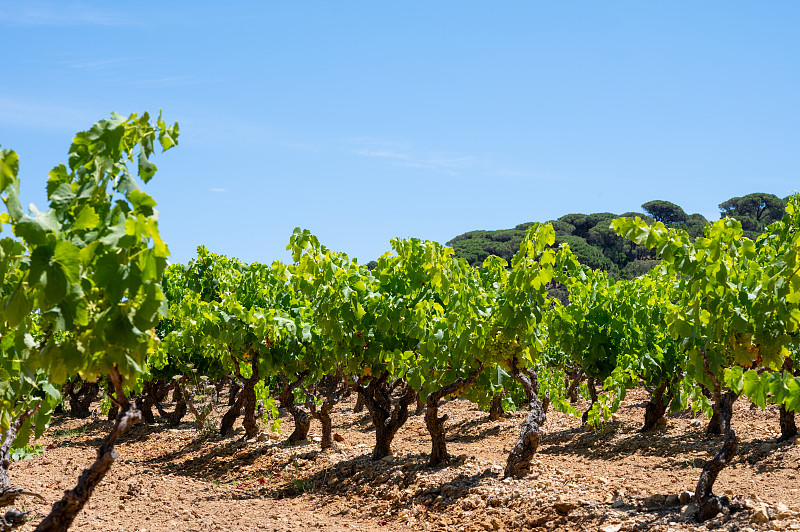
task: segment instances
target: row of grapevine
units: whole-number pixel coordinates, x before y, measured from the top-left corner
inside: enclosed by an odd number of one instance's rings
[[[517,405],[529,410],[506,465],[505,476],[525,476],[538,445],[549,406],[577,414],[570,400],[580,385],[592,399],[583,421],[596,425],[610,418],[629,388],[645,385],[652,390],[642,429],[651,431],[666,413],[691,407],[712,414],[708,432],[726,435],[722,450],[706,466],[695,493],[704,519],[717,514],[726,503],[711,493],[715,478],[736,452],[736,436],[731,427],[731,404],[742,394],[763,408],[769,400],[780,406],[782,439],[795,436],[794,413],[800,405],[800,379],[795,375],[800,292],[798,245],[800,199],[791,200],[786,216],[755,241],[743,237],[738,221],[723,220],[707,227],[705,237],[693,240],[684,232],[626,217],[613,222],[614,230],[662,256],[662,265],[641,278],[615,282],[602,273],[580,265],[566,244],[556,248],[553,227],[534,223],[510,264],[495,256],[476,269],[441,245],[414,239],[396,239],[372,269],[324,246],[308,231],[297,229],[290,238],[291,263],[248,264],[199,248],[197,258],[185,265],[167,265],[167,249],[158,234],[155,201],[140,189],[126,164],[136,162],[138,176],[147,183],[156,170],[150,159],[155,141],[165,150],[176,144],[178,129],[158,119],[153,127],[147,115],[104,120],[74,139],[68,165],[54,168],[48,179],[49,211],[24,214],[20,206],[17,154],[7,150],[0,153],[0,188],[8,211],[1,219],[15,234],[0,241],[2,355],[1,376],[0,506],[10,506],[18,496],[36,495],[10,484],[8,469],[10,450],[41,434],[64,393],[77,400],[76,381],[90,385],[102,376],[116,422],[95,463],[36,530],[65,530],[112,464],[114,442],[132,422],[153,420],[153,408],[174,425],[189,411],[204,424],[209,410],[197,401],[197,389],[216,396],[226,383],[233,391],[218,430],[228,436],[240,416],[247,439],[257,435],[260,410],[265,419],[277,420],[276,400],[294,419],[289,445],[306,439],[312,419],[322,424],[322,449],[333,446],[331,414],[336,403],[355,392],[371,416],[376,435],[372,459],[384,458],[414,405],[422,412],[431,438],[430,466],[447,463],[446,417],[439,414],[440,401],[462,396],[486,409]],[[12,510],[0,522],[0,529],[11,530],[24,520],[25,513]],[[175,410],[166,413],[161,402],[172,390]],[[560,289],[569,295],[565,301],[551,295]]]
[[[204,351],[221,353],[246,389],[254,386],[252,374],[281,386],[280,401],[294,417],[295,429],[288,443],[298,443],[308,433],[309,414],[323,423],[323,447],[331,444],[330,408],[348,391],[356,391],[372,417],[376,438],[374,460],[390,454],[392,438],[407,419],[411,404],[425,405],[425,421],[431,437],[430,465],[446,462],[445,417],[437,414],[441,400],[461,396],[488,408],[499,396],[525,393],[522,402],[530,411],[506,465],[506,476],[526,474],[549,406],[574,411],[567,399],[568,372],[574,376],[573,385],[586,377],[593,406],[582,416],[588,423],[599,424],[615,411],[628,388],[645,385],[654,391],[645,411],[643,430],[652,430],[667,412],[692,407],[712,414],[708,433],[728,435],[723,453],[709,464],[697,492],[704,518],[718,513],[723,504],[710,493],[714,477],[735,452],[735,436],[730,429],[730,404],[741,393],[763,408],[768,399],[781,406],[783,439],[796,435],[793,412],[798,408],[798,380],[792,373],[797,323],[797,199],[786,216],[756,243],[742,237],[737,221],[723,220],[709,227],[706,237],[692,241],[684,232],[627,218],[615,222],[616,230],[662,255],[663,266],[636,280],[613,282],[603,272],[581,267],[566,245],[554,250],[552,227],[533,225],[511,265],[493,256],[479,268],[473,268],[436,243],[397,239],[372,271],[327,248],[307,231],[296,230],[289,245],[295,263],[237,267],[262,273],[252,286],[239,278],[226,290],[228,259],[201,251],[198,260],[183,268],[183,276],[209,261],[223,269],[204,282],[217,287],[216,304],[227,317],[189,311],[187,325],[164,337],[166,347],[193,330],[192,345]],[[231,336],[208,327],[233,320],[248,333],[248,340],[220,341]],[[554,282],[564,286],[569,294],[568,305],[547,295]],[[248,435],[255,435],[252,399],[244,419]],[[252,369],[244,377],[235,358],[247,352]],[[221,430],[228,432],[238,411],[234,403]],[[233,301],[246,303],[246,312],[232,312]],[[595,383],[602,383],[605,392],[597,394]]]

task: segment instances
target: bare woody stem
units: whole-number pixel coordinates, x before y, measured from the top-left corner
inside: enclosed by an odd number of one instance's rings
[[[444,424],[448,418],[446,414],[442,416],[438,416],[438,411],[439,401],[444,397],[448,395],[455,394],[471,385],[475,383],[479,375],[484,370],[484,366],[481,362],[480,366],[464,378],[460,378],[448,385],[442,387],[427,395],[425,417],[426,425],[431,436],[432,444],[432,448],[429,463],[431,467],[437,466],[447,460],[449,456],[447,452]]]
[[[110,377],[115,389],[115,401],[122,407],[113,428],[98,450],[98,457],[94,463],[80,475],[76,487],[64,493],[64,497],[55,503],[50,513],[36,528],[34,532],[66,532],[91,496],[94,490],[101,482],[118,456],[114,448],[119,437],[132,425],[141,420],[141,414],[125,396],[122,387],[122,378],[115,366],[110,372]]]
[[[18,433],[24,422],[36,413],[41,405],[40,400],[35,407],[28,409],[18,416],[7,430],[0,448],[0,508],[13,505],[18,497],[25,495],[34,496],[44,501],[43,497],[36,493],[20,488],[11,487],[9,473],[11,448]],[[22,525],[26,522],[29,512],[23,512],[12,508],[0,517],[0,531],[5,532],[10,531]]]

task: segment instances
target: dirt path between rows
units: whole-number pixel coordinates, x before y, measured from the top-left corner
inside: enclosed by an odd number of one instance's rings
[[[721,439],[704,437],[704,424],[687,413],[671,416],[664,427],[648,436],[640,433],[646,395],[643,390],[633,390],[616,418],[601,431],[585,431],[577,420],[550,410],[543,439],[529,476],[518,480],[502,479],[502,469],[525,413],[519,412],[493,423],[472,404],[462,400],[451,401],[440,409],[447,414],[448,450],[454,458],[445,468],[429,469],[426,464],[430,444],[422,416],[412,416],[395,438],[393,455],[375,463],[368,458],[375,438],[368,415],[352,413],[353,400],[334,409],[334,431],[344,440],[324,453],[314,439],[320,427],[312,424],[311,440],[294,448],[283,444],[292,427],[291,418],[282,418],[281,434],[264,432],[258,439],[244,441],[241,429],[231,438],[200,432],[189,422],[172,429],[162,423],[134,426],[117,447],[120,457],[71,530],[126,532],[206,531],[399,530],[598,530],[605,532],[636,530],[800,530],[800,446],[797,440],[775,444],[779,429],[777,409],[757,410],[744,401],[736,403],[733,422],[740,439],[739,454],[718,479],[714,492],[732,497],[735,512],[700,525],[691,521],[692,506],[678,497],[685,490],[693,491],[703,464],[721,446]],[[96,447],[108,431],[111,422],[58,417],[41,440],[44,454],[12,464],[12,483],[42,494],[47,503],[25,500],[34,525],[94,459]]]

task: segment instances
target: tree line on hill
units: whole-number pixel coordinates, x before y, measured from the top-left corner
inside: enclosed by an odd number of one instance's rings
[[[709,221],[701,213],[688,214],[679,206],[666,200],[653,200],[641,205],[642,212],[627,212],[620,215],[607,212],[587,214],[571,213],[550,221],[556,232],[555,247],[562,243],[568,243],[571,249],[581,263],[592,268],[606,271],[614,278],[629,279],[640,276],[654,267],[658,262],[655,252],[617,235],[610,225],[612,220],[619,217],[640,217],[648,222],[659,221],[670,227],[682,228],[695,238],[703,235],[703,229]],[[527,229],[533,222],[526,222],[511,229],[471,231],[455,237],[446,244],[453,247],[457,256],[465,258],[470,264],[479,265],[490,255],[496,255],[509,261],[518,250]],[[771,223],[782,218],[788,199],[765,193],[753,193],[740,197],[735,197],[719,204],[721,218],[728,217],[740,220],[745,236],[754,239]]]

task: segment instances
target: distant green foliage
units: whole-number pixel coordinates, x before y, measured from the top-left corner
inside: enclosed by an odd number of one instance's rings
[[[566,242],[581,264],[606,271],[614,279],[631,279],[642,275],[654,267],[659,261],[654,252],[619,236],[610,227],[611,221],[619,217],[639,218],[648,223],[659,221],[670,227],[685,230],[693,240],[701,236],[709,221],[700,213],[688,214],[679,206],[666,200],[653,200],[642,205],[643,212],[629,212],[619,215],[607,212],[587,214],[571,213],[549,222],[555,231],[555,247]],[[525,222],[513,228],[493,231],[483,230],[470,231],[454,238],[447,244],[455,250],[456,256],[463,258],[473,265],[480,265],[489,255],[495,255],[509,261],[519,249],[526,230],[533,222]],[[735,197],[719,205],[723,216],[733,217],[741,222],[744,235],[752,239],[761,234],[766,226],[782,217],[785,210],[786,200],[770,194],[756,193],[741,197]]]
[[[657,221],[661,222],[668,226],[672,226],[683,223],[687,220],[688,216],[681,207],[671,202],[662,200],[654,200],[641,205],[642,209]]]
[[[787,201],[771,194],[761,193],[753,193],[742,197],[734,197],[720,204],[721,217],[729,217],[740,221],[745,236],[752,239],[763,232],[766,226],[782,218],[785,212]]]
[[[722,215],[732,216],[741,216],[750,217],[762,223],[770,223],[782,218],[786,208],[786,200],[771,194],[761,193],[753,193],[742,197],[734,197],[720,204],[719,207]]]
[[[526,224],[522,224],[513,229],[493,231],[472,231],[456,237],[447,244],[455,249],[456,256],[464,258],[472,265],[481,264],[485,258],[491,255],[496,255],[510,262],[511,258],[519,249],[520,244],[525,234]]]

